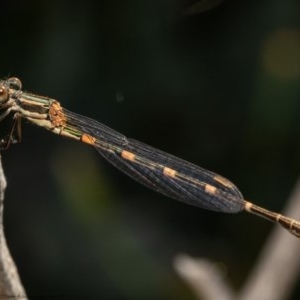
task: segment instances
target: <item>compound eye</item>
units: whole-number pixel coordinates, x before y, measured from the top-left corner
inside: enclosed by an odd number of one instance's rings
[[[12,78],[8,78],[7,81],[7,82],[10,87],[11,88],[16,90],[20,90],[22,88],[22,84],[20,80],[21,79],[19,79],[15,77],[10,77]]]
[[[0,104],[3,103],[5,103],[8,99],[8,90],[6,86],[2,85],[1,87],[0,85]]]

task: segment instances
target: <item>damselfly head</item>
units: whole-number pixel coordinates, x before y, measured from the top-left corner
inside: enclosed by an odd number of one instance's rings
[[[4,84],[1,84],[0,87],[0,104],[2,104],[8,101],[9,95],[8,87]]]
[[[16,77],[10,77],[12,78],[8,78],[6,82],[7,82],[10,88],[17,90],[21,90],[22,88],[22,84],[20,80],[21,79],[19,79]]]
[[[1,81],[0,86],[0,104],[2,104],[6,103],[9,99],[10,89],[15,90],[19,90],[22,88],[22,84],[20,80],[19,79],[15,77],[11,77],[4,81]]]

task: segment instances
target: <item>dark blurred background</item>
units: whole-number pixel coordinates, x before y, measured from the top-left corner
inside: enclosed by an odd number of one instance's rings
[[[229,178],[238,186],[246,198],[260,205],[276,211],[282,210],[299,175],[300,161],[300,2],[295,0],[225,1],[148,0],[138,1],[2,1],[0,10],[1,38],[0,77],[18,76],[25,90],[57,99],[68,109],[95,119],[129,136],[188,160]],[[22,142],[1,153],[8,182],[5,203],[5,233],[29,297],[127,299],[194,299],[194,295],[175,273],[172,266],[174,257],[183,252],[196,257],[206,257],[220,264],[228,281],[238,290],[252,268],[273,224],[247,214],[229,215],[201,210],[159,195],[132,181],[106,162],[92,147],[58,136],[23,121]],[[290,299],[299,299],[300,289],[298,284]]]

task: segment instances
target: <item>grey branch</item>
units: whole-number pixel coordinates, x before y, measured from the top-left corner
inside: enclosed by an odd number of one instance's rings
[[[215,264],[204,259],[194,259],[186,255],[181,254],[176,257],[174,262],[174,266],[176,270],[179,274],[193,290],[199,299],[212,300],[230,300],[235,299],[234,293],[229,284],[226,283],[221,272]]]
[[[6,181],[3,170],[2,165],[1,156],[0,158],[0,299],[27,299],[25,291],[23,287],[15,264],[8,249],[4,233],[3,222],[3,216],[4,194],[6,186]]]

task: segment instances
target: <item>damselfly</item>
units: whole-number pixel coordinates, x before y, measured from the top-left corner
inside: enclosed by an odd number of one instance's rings
[[[25,119],[39,126],[46,128],[56,134],[74,139],[95,147],[100,154],[111,163],[133,179],[151,189],[182,202],[213,211],[228,213],[237,213],[243,211],[249,212],[279,224],[295,236],[300,237],[300,223],[295,220],[263,208],[245,200],[236,186],[227,179],[217,174],[133,139],[128,138],[108,127],[92,119],[73,113],[62,107],[59,102],[53,99],[29,93],[22,91],[22,85],[19,79],[14,77],[0,82],[0,109],[5,110],[0,117],[0,121],[11,113],[14,117],[14,124],[10,134],[7,139],[1,141],[2,148],[7,148],[9,144],[20,140],[21,126],[21,118]]]

